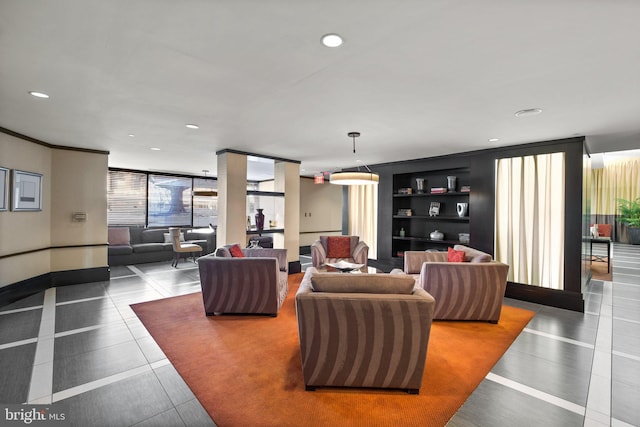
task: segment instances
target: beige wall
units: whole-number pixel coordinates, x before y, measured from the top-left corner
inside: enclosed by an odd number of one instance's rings
[[[342,186],[327,183],[321,184],[314,184],[313,180],[308,178],[300,178],[300,246],[307,246],[312,244],[321,235],[340,235],[342,226]]]
[[[50,148],[9,135],[0,132],[0,166],[43,174],[43,204],[41,212],[20,212],[0,211],[0,258],[0,282],[1,287],[54,271],[107,266],[106,247],[81,247],[85,245],[106,243],[106,193],[107,155]],[[74,211],[87,211],[90,220],[83,224],[71,224],[70,209]],[[56,246],[82,246],[78,248],[51,249]],[[32,250],[38,251],[20,255],[8,256]]]
[[[107,242],[107,201],[106,197],[107,187],[108,156],[91,153],[54,149],[52,160],[52,181],[51,222],[54,225],[51,230],[51,246],[70,246],[103,244]],[[60,271],[107,266],[107,248],[103,246],[97,247],[86,246],[81,248],[68,248],[52,250],[52,271]],[[87,213],[87,220],[83,222],[72,222],[72,215],[75,211]]]

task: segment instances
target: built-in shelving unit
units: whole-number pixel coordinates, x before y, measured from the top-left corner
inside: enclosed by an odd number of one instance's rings
[[[425,250],[430,249],[445,250],[447,246],[452,246],[460,243],[459,234],[469,234],[470,211],[469,200],[470,191],[469,172],[468,168],[439,170],[399,174],[393,175],[392,253],[393,257],[401,257],[406,250]],[[467,215],[459,216],[456,207],[460,203],[467,203]],[[455,190],[449,191],[447,177],[456,176]],[[443,239],[439,240],[430,239],[430,233],[437,230],[444,234]],[[432,204],[439,204],[438,214],[430,213]],[[431,192],[432,188],[448,190],[442,193]],[[418,188],[418,179],[424,180],[422,188]],[[468,191],[459,191],[464,186]]]
[[[282,226],[284,219],[284,203],[285,193],[272,191],[247,190],[247,197],[254,196],[257,206],[265,209],[265,222],[263,231],[255,229],[255,207],[251,209],[247,207],[248,212],[253,228],[247,230],[247,235],[256,235],[284,233],[284,229]],[[276,221],[275,227],[269,227],[269,221]]]

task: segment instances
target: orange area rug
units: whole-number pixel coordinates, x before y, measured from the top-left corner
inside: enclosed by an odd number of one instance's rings
[[[504,306],[499,323],[438,321],[432,324],[423,384],[419,396],[393,390],[319,388],[314,392],[305,390],[302,376],[294,298],[303,274],[296,274],[289,277],[289,293],[277,317],[225,315],[206,318],[200,293],[132,305],[133,309],[180,374],[219,427],[258,426],[444,426],[486,375],[533,316],[531,311]]]

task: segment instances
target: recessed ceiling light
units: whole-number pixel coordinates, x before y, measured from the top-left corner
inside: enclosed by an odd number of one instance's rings
[[[49,96],[48,94],[36,91],[30,91],[29,94],[35,97],[40,98],[49,98]]]
[[[129,137],[134,138],[135,136],[135,134],[128,134]]]
[[[524,109],[516,112],[515,115],[517,117],[529,116],[541,114],[543,110],[539,108],[531,108],[529,109]]]
[[[329,33],[331,34],[326,34],[321,38],[322,44],[326,46],[327,47],[336,47],[340,46],[343,42],[343,40],[340,35],[333,33]]]
[[[496,142],[500,140],[497,138],[491,138],[487,140],[489,141],[487,142]]]
[[[195,124],[187,124],[185,125],[187,128],[194,129],[199,129],[199,126]]]
[[[155,151],[160,151],[161,149],[156,147],[152,147],[151,149],[150,147],[150,150]]]

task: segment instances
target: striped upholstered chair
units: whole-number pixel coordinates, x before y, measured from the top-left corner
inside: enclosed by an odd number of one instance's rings
[[[364,242],[359,240],[359,236],[319,236],[318,240],[311,245],[312,266],[318,268],[328,263],[335,263],[341,260],[353,263],[362,264],[366,266],[368,261],[368,254],[369,246]]]
[[[322,386],[406,389],[409,393],[418,394],[422,382],[435,300],[422,289],[416,288],[414,280],[396,269],[390,274],[319,273],[314,267],[309,267],[306,271],[296,296],[296,307],[304,383],[308,391]]]
[[[505,293],[509,265],[493,260],[489,254],[461,245],[456,245],[453,249],[465,251],[465,262],[448,262],[448,252],[405,251],[404,271],[415,278],[417,285],[434,297],[436,301],[435,306],[434,320],[464,320],[487,321],[491,323],[498,323]]]
[[[228,247],[217,248],[216,253],[198,258],[198,262],[205,314],[210,315],[226,313],[259,314],[267,314],[276,316],[288,292],[288,266],[286,249],[260,248],[236,248],[242,251],[242,257],[233,257]]]

